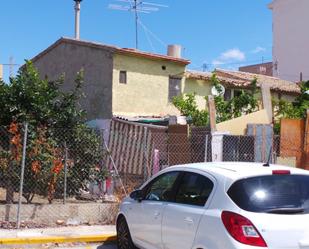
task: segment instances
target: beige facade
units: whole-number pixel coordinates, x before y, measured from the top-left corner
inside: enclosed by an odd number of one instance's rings
[[[197,79],[190,78],[186,78],[185,81],[183,88],[183,93],[186,94],[190,94],[195,93],[196,95],[196,102],[199,110],[203,110],[203,109],[207,108],[207,103],[205,97],[206,97],[211,94],[211,89],[212,85],[211,85],[210,81],[201,80]]]
[[[177,115],[179,113],[169,100],[169,81],[170,77],[180,77],[183,83],[185,69],[185,65],[172,63],[164,61],[151,60],[143,58],[120,54],[114,54],[113,75],[113,103],[112,108],[114,115],[143,116],[151,116],[155,115],[159,116],[170,115]],[[120,83],[120,72],[126,72],[126,83]]]
[[[33,63],[39,71],[42,77],[48,76],[49,79],[54,80],[64,75],[64,81],[63,90],[71,90],[74,86],[74,81],[78,71],[83,70],[84,74],[84,86],[83,90],[85,97],[80,100],[81,108],[87,111],[87,120],[92,121],[100,122],[103,120],[108,120],[117,115],[126,116],[158,116],[175,115],[179,114],[178,110],[171,104],[171,96],[175,96],[175,93],[180,94],[183,84],[186,65],[189,64],[189,60],[163,55],[153,54],[132,49],[125,49],[96,43],[65,38],[61,38],[55,43],[32,59]],[[173,87],[176,81],[176,87]]]

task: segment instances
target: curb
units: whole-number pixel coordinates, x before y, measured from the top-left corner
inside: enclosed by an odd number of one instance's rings
[[[60,243],[81,242],[106,242],[115,241],[116,239],[116,235],[114,234],[111,234],[107,235],[101,235],[73,236],[68,237],[63,236],[43,237],[35,237],[13,238],[8,238],[4,239],[0,238],[0,245],[7,245],[36,244],[56,243]]]

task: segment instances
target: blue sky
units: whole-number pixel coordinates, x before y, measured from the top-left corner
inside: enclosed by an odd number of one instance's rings
[[[215,67],[232,69],[242,65],[258,63],[264,60],[271,60],[272,36],[272,20],[271,11],[266,7],[270,0],[193,0],[189,1],[181,0],[146,0],[150,2],[168,5],[168,8],[161,8],[159,12],[148,14],[141,14],[140,19],[144,27],[140,26],[140,50],[166,54],[166,44],[179,44],[184,47],[183,56],[191,60],[190,69],[202,70],[202,65],[206,62],[208,71]],[[14,57],[15,63],[22,64],[25,59],[30,59],[62,36],[73,37],[74,33],[74,17],[73,0],[0,0],[0,21],[1,25],[0,38],[0,64],[8,63],[10,55]],[[81,14],[81,39],[99,42],[124,47],[135,47],[134,24],[134,15],[129,12],[111,10],[107,7],[110,3],[123,4],[114,0],[83,0]],[[5,78],[8,74],[8,67],[4,66]]]

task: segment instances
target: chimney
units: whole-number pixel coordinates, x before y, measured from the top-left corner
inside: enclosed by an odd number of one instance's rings
[[[182,47],[179,45],[168,45],[168,48],[167,55],[175,58],[181,58],[181,53]]]
[[[75,39],[79,40],[80,38],[80,9],[81,1],[83,0],[74,0],[75,2]]]

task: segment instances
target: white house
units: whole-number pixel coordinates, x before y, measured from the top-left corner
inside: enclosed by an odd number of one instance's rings
[[[308,12],[309,8],[309,0],[274,0],[269,5],[269,7],[273,13],[273,75],[282,79],[293,81],[299,81],[302,75],[303,80],[309,80],[309,27],[308,29],[309,21],[309,16]]]

